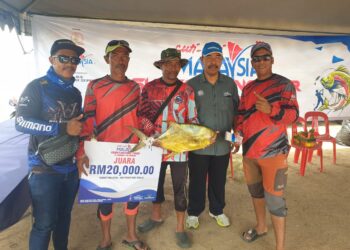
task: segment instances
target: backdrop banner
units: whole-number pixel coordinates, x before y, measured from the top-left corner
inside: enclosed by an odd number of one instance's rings
[[[272,45],[274,59],[273,72],[283,75],[292,80],[295,85],[302,115],[307,111],[318,110],[326,112],[331,119],[342,119],[350,117],[350,73],[350,36],[270,36],[247,34],[195,31],[145,27],[117,24],[112,21],[106,21],[70,18],[34,16],[32,22],[34,45],[38,76],[44,74],[49,66],[48,60],[50,48],[54,40],[62,38],[69,38],[85,48],[86,52],[81,57],[81,61],[76,74],[76,85],[84,95],[87,84],[91,79],[99,78],[109,73],[109,69],[103,57],[106,44],[111,40],[127,40],[132,50],[127,76],[142,85],[161,76],[161,72],[153,65],[154,61],[159,60],[161,51],[167,48],[176,48],[182,52],[182,56],[190,61],[182,70],[179,75],[180,80],[187,80],[201,73],[203,69],[200,60],[203,45],[207,42],[216,41],[222,45],[225,57],[220,71],[224,74],[232,77],[240,90],[250,81],[256,78],[256,73],[250,63],[250,48],[257,41],[266,41]]]

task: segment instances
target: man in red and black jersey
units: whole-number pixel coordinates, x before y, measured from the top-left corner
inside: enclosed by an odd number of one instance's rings
[[[242,235],[242,239],[248,242],[251,242],[267,233],[266,217],[265,212],[265,203],[270,213],[276,237],[276,250],[284,250],[286,220],[287,210],[284,197],[284,193],[287,177],[287,156],[290,148],[286,128],[287,126],[297,120],[299,113],[295,87],[290,80],[280,75],[272,73],[272,65],[274,62],[270,45],[264,42],[258,42],[251,48],[251,63],[257,74],[257,79],[246,85],[243,90],[239,107],[238,127],[237,130],[243,137],[243,164],[246,181],[252,198],[257,220],[256,226],[246,231]]]
[[[140,121],[140,127],[147,135],[162,134],[168,129],[169,122],[184,123],[198,123],[193,89],[187,84],[182,82],[177,78],[180,71],[189,61],[180,57],[182,53],[174,48],[169,48],[161,52],[161,60],[154,62],[154,66],[162,71],[162,77],[154,80],[146,84],[142,90],[139,112],[138,113]],[[147,232],[159,225],[163,223],[161,212],[161,205],[165,200],[164,189],[164,185],[167,167],[170,166],[172,180],[174,193],[174,199],[177,221],[176,232],[175,234],[178,246],[182,248],[189,248],[192,244],[184,228],[185,212],[187,208],[187,195],[186,191],[187,173],[187,153],[181,153],[171,156],[167,150],[164,150],[159,177],[156,200],[153,202],[152,213],[150,218],[138,226],[139,232]]]
[[[129,55],[132,51],[129,46],[128,42],[121,40],[112,40],[107,44],[104,57],[106,62],[110,67],[110,74],[98,79],[92,81],[88,84],[84,104],[84,111],[86,118],[81,135],[84,140],[89,140],[94,136],[98,141],[126,143],[136,143],[138,140],[126,126],[138,127],[137,109],[140,96],[140,88],[137,83],[127,78],[125,74],[128,67],[129,59]],[[139,240],[136,234],[135,225],[139,202],[129,202],[125,204],[124,211],[127,218],[127,235],[122,243],[127,246],[136,249],[148,249],[147,245]],[[110,231],[111,225],[111,220],[113,216],[112,203],[103,203],[98,206],[97,214],[101,223],[102,239],[96,250],[107,250],[112,249],[112,243]],[[84,150],[82,141],[80,149],[77,154],[79,172],[87,174],[83,166],[89,166],[89,162]]]

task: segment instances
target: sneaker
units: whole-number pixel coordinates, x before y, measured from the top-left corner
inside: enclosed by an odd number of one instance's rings
[[[217,216],[212,214],[212,213],[209,212],[209,216],[215,219],[218,225],[222,227],[226,227],[230,226],[230,221],[228,217],[224,214],[217,215]]]
[[[197,229],[199,226],[199,221],[197,216],[188,216],[186,220],[186,227],[189,229],[194,228],[192,229]]]

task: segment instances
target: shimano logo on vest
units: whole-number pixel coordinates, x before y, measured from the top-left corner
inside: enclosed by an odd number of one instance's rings
[[[18,125],[24,128],[25,128],[38,131],[43,131],[50,132],[52,130],[52,126],[51,125],[47,125],[33,122],[24,120],[21,116],[17,118],[17,121]]]

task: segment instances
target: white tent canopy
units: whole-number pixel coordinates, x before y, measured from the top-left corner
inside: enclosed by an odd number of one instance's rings
[[[178,24],[232,28],[246,29],[248,33],[250,29],[265,31],[284,31],[337,34],[350,34],[350,20],[348,12],[350,8],[350,1],[338,0],[296,0],[292,1],[266,0],[262,1],[258,0],[218,0],[214,1],[204,0],[179,0],[175,1],[153,0],[142,1],[136,0],[121,1],[117,0],[105,0],[101,1],[89,0],[61,0],[57,1],[47,0],[0,0],[0,28],[5,24],[30,33],[30,29],[27,22],[22,22],[32,14],[55,16],[115,20],[170,24]]]

